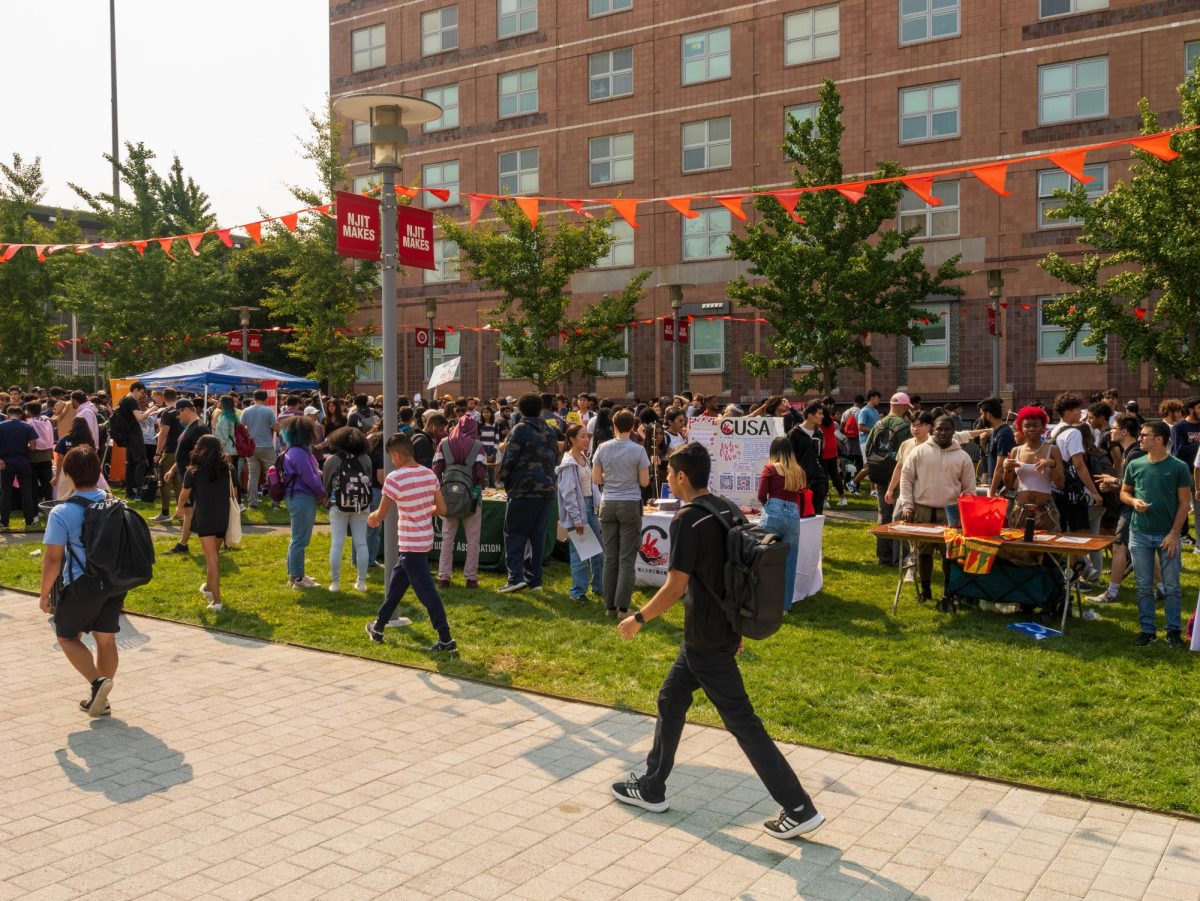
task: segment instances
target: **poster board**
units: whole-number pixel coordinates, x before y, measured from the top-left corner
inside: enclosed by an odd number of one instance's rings
[[[770,445],[773,439],[784,435],[783,417],[730,417],[722,418],[694,417],[689,420],[689,439],[700,443],[708,450],[712,465],[708,489],[745,508],[762,509],[757,494],[762,467],[768,462]]]
[[[108,480],[123,483],[125,479],[126,459],[126,453],[124,448],[118,446],[110,439],[108,448],[109,456],[109,469]],[[114,412],[123,398],[128,395],[130,386],[138,379],[132,378],[109,378],[109,395]]]

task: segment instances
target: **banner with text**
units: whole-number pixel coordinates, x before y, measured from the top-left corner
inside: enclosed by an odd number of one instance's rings
[[[397,212],[398,243],[399,247],[398,260],[401,265],[429,270],[437,269],[434,252],[434,217],[431,211],[405,206],[399,208]]]
[[[340,256],[379,261],[381,257],[380,218],[380,201],[350,192],[339,191],[336,196],[337,252]]]
[[[709,490],[726,498],[745,509],[760,510],[762,506],[757,496],[761,470],[769,461],[770,444],[774,438],[785,435],[782,417],[734,417],[718,419],[694,417],[689,420],[689,439],[700,443],[708,450],[712,464],[710,473]]]

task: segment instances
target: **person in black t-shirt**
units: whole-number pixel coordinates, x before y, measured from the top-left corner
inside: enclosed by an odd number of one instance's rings
[[[828,490],[828,476],[821,462],[823,436],[821,423],[825,414],[822,405],[816,401],[812,401],[804,408],[802,421],[789,431],[788,436],[792,443],[795,457],[805,471],[808,486],[813,494],[813,504],[815,515],[821,515]]]
[[[164,477],[169,481],[176,482],[177,496],[182,489],[182,474],[190,464],[193,449],[201,436],[209,434],[210,430],[201,421],[191,400],[184,398],[176,401],[175,410],[180,423],[185,427],[178,440],[175,463]],[[178,543],[166,553],[170,554],[188,554],[188,540],[190,536],[192,507],[186,504],[179,507],[179,513],[184,523]]]
[[[145,384],[136,380],[130,387],[129,392],[121,401],[112,417],[122,422],[121,434],[126,456],[126,470],[125,485],[126,495],[129,499],[136,500],[140,499],[142,485],[149,463],[146,453],[146,448],[141,430],[141,422],[149,413],[140,409],[140,403],[145,394]]]
[[[687,504],[671,523],[669,573],[665,584],[642,610],[621,621],[618,629],[623,638],[630,641],[644,624],[665,613],[684,595],[684,639],[679,654],[663,682],[658,697],[659,716],[644,775],[612,786],[612,793],[619,801],[658,813],[668,809],[665,791],[694,691],[702,688],[739,744],[772,797],[782,806],[779,816],[763,824],[766,832],[779,838],[788,839],[816,829],[824,820],[785,758],[766,731],[748,698],[736,660],[741,641],[726,617],[719,598],[726,559],[726,529],[709,510],[690,502],[707,494],[711,463],[706,447],[694,441],[675,450],[668,459],[668,482],[673,495]],[[736,508],[721,498],[731,517]]]

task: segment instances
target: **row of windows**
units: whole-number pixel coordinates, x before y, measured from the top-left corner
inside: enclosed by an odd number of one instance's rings
[[[1066,327],[1049,321],[1046,307],[1053,298],[1040,296],[1037,301],[1038,326],[1037,331],[1037,358],[1039,362],[1073,360],[1087,361],[1096,359],[1096,348],[1084,346],[1084,342],[1091,334],[1090,328],[1084,327],[1065,351],[1060,352],[1059,347],[1066,335]],[[916,324],[926,340],[920,345],[909,343],[908,359],[909,365],[947,365],[949,361],[948,318],[952,307],[946,303],[932,303],[923,305],[933,315],[928,323],[920,322]]]

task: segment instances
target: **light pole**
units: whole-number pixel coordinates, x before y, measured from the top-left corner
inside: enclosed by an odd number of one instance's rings
[[[229,308],[240,313],[240,320],[242,343],[242,357],[243,361],[248,361],[248,329],[250,322],[250,313],[258,310],[258,307],[242,305]]]
[[[680,337],[679,333],[680,315],[683,298],[683,288],[693,286],[689,283],[677,282],[667,284],[672,312],[673,322],[672,363],[671,381],[672,389],[672,400],[678,395],[680,388],[679,382],[680,378],[679,353]]]
[[[425,313],[427,320],[427,340],[425,352],[425,381],[431,377],[433,367],[432,360],[434,341],[434,323],[437,313],[438,297],[426,297],[425,302]]]
[[[440,106],[418,98],[391,94],[360,93],[347,95],[334,101],[334,109],[347,118],[370,121],[371,167],[382,174],[381,207],[381,320],[383,375],[383,430],[385,439],[395,433],[397,424],[397,312],[396,307],[397,221],[395,187],[396,174],[402,170],[402,154],[408,139],[406,127],[433,121],[441,117],[442,110]],[[386,569],[390,572],[397,559],[397,521],[395,511],[386,519],[384,544]],[[390,456],[384,454],[384,473],[392,470]]]
[[[116,54],[115,19],[115,0],[110,0],[109,4],[110,20],[110,57],[111,79],[111,125],[113,184],[114,212],[117,211],[120,189],[118,125],[117,67]]]
[[[1001,361],[1001,299],[1004,293],[1004,274],[1019,271],[1014,268],[996,268],[987,270],[987,284],[988,296],[991,301],[992,367],[993,396],[1000,397]]]

